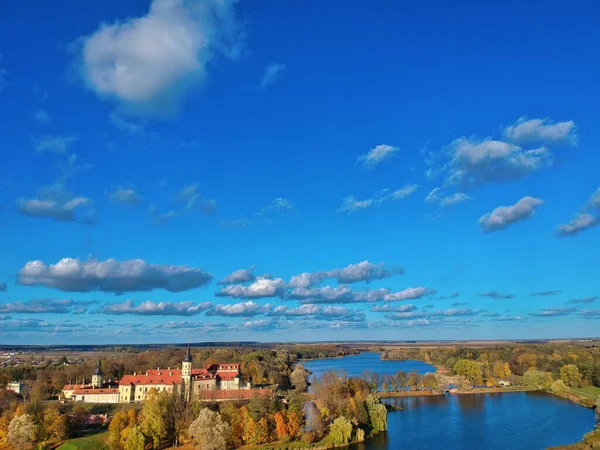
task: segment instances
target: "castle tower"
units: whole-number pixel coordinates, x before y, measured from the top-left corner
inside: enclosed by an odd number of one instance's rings
[[[92,386],[94,387],[98,387],[98,388],[102,387],[102,382],[103,374],[100,360],[98,360],[98,364],[92,376]]]
[[[185,397],[187,401],[191,400],[192,388],[191,378],[192,372],[192,355],[191,357],[189,343],[186,354],[184,357],[182,365],[182,376],[183,386]]]

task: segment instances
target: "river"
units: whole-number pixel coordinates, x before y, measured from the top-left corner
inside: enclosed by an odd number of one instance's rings
[[[388,432],[378,435],[364,443],[351,446],[348,450],[425,449],[466,450],[476,449],[497,450],[535,450],[580,441],[583,435],[593,429],[595,422],[595,412],[564,399],[540,392],[513,392],[511,393],[454,395],[447,394],[443,396],[391,398],[383,401],[402,407],[402,411],[389,412],[388,417]],[[340,358],[306,361],[304,366],[318,376],[329,370],[346,370],[350,376],[359,376],[366,368],[381,374],[393,374],[400,370],[407,372],[413,370],[423,373],[436,370],[431,366],[420,361],[393,361],[380,359],[380,353],[366,353]]]

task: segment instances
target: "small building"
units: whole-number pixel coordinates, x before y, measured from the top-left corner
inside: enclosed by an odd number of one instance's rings
[[[511,383],[509,381],[505,380],[499,380],[498,382],[498,386],[503,387],[507,387],[511,385]]]
[[[78,389],[74,391],[72,398],[75,402],[97,403],[110,404],[115,403],[113,404],[119,403],[119,388],[99,388],[94,387],[87,389]]]
[[[22,394],[24,391],[25,384],[19,381],[12,381],[14,382],[9,382],[6,387],[7,390],[10,390],[18,394]]]

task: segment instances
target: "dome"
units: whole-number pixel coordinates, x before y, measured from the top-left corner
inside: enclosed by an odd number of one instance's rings
[[[94,371],[93,375],[102,376],[103,374],[101,367],[101,363],[102,362],[98,361],[98,364],[95,370]]]

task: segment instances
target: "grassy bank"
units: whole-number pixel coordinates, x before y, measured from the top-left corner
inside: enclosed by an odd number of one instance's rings
[[[99,433],[88,436],[72,439],[67,441],[57,448],[57,450],[108,450],[108,446],[106,444],[108,437],[108,431]]]

